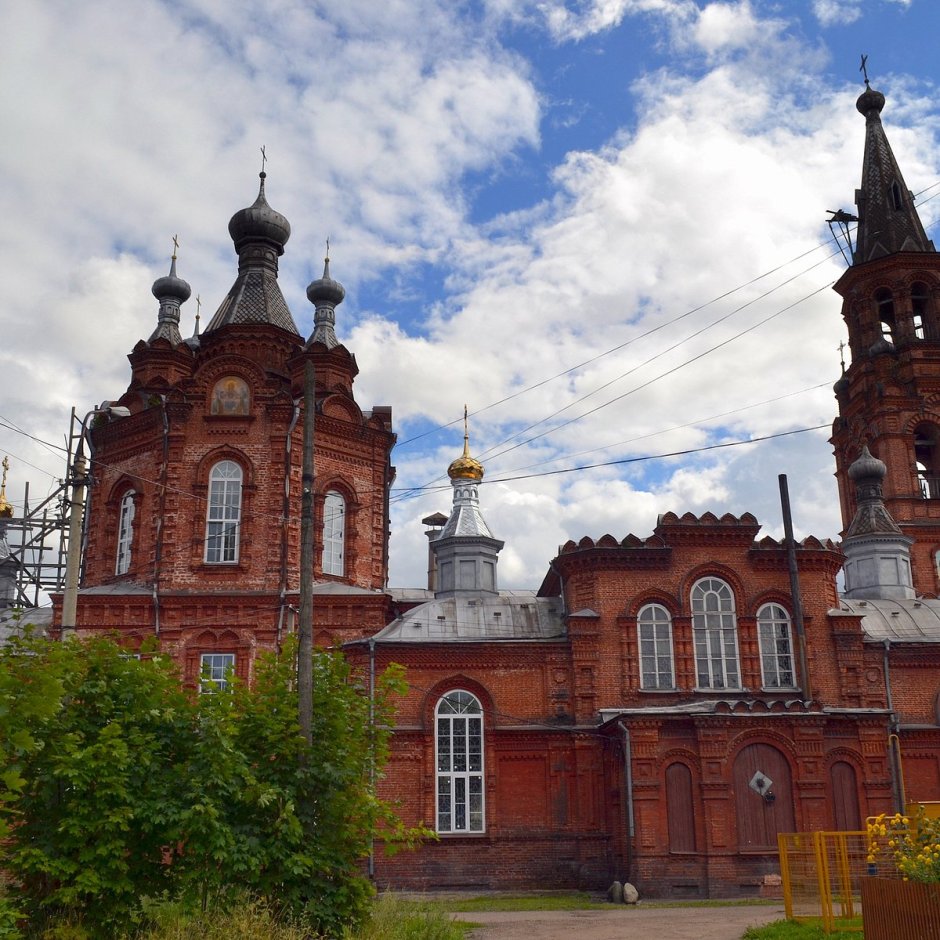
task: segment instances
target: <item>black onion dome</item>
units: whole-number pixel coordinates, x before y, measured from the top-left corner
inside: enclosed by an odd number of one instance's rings
[[[885,105],[885,96],[880,92],[871,88],[870,86],[866,84],[866,90],[861,94],[857,100],[856,105],[858,111],[867,118],[873,113],[880,115]]]
[[[265,242],[274,246],[278,255],[283,254],[285,245],[291,235],[291,227],[285,216],[270,207],[265,197],[264,182],[267,174],[263,171],[259,174],[261,180],[258,196],[252,206],[240,210],[233,215],[228,226],[230,235],[233,240],[236,252],[240,253],[243,246],[252,242]]]
[[[849,381],[846,375],[843,374],[834,384],[833,389],[836,395],[844,394],[849,389]]]
[[[345,290],[341,283],[331,278],[329,270],[329,258],[325,258],[323,277],[311,282],[306,290],[307,298],[316,306],[323,304],[338,305],[344,300]]]
[[[156,299],[160,301],[176,299],[179,303],[185,302],[191,295],[191,287],[185,280],[177,276],[176,269],[176,259],[175,254],[171,260],[171,267],[168,275],[158,278],[152,286],[152,292]]]
[[[867,480],[875,480],[879,482],[885,477],[887,467],[885,463],[872,455],[867,446],[864,446],[860,455],[848,468],[848,475],[851,480],[856,483]]]

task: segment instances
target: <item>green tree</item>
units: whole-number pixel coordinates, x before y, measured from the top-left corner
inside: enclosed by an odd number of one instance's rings
[[[388,805],[376,799],[370,779],[387,758],[392,697],[404,687],[399,668],[379,676],[372,705],[341,656],[321,653],[315,657],[314,744],[309,748],[300,733],[297,708],[295,644],[289,640],[280,656],[259,656],[252,687],[233,680],[228,689],[205,695],[183,690],[170,660],[152,652],[137,660],[107,638],[61,643],[27,637],[0,651],[0,837],[0,865],[18,884],[22,908],[31,919],[79,918],[91,937],[116,937],[141,922],[144,898],[164,894],[205,909],[233,889],[246,889],[307,919],[316,930],[332,936],[364,916],[372,891],[359,866],[377,832],[392,845],[406,844],[427,833],[403,828]]]

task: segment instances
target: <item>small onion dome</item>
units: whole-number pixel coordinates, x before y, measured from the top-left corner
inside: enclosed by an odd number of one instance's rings
[[[839,396],[847,392],[849,387],[849,381],[846,375],[844,373],[834,384],[833,389],[836,395]]]
[[[867,118],[872,114],[880,115],[885,103],[885,96],[880,92],[873,89],[866,82],[866,90],[861,94],[857,100],[856,105],[858,111]]]
[[[259,175],[261,179],[258,196],[252,206],[240,210],[233,215],[228,226],[230,235],[233,240],[236,252],[240,253],[243,246],[251,242],[262,241],[274,245],[278,255],[283,254],[284,247],[291,234],[290,224],[284,216],[269,206],[266,200],[264,184],[266,174],[263,170]]]
[[[175,253],[172,257],[169,274],[156,280],[152,287],[152,293],[161,302],[175,299],[179,304],[184,302],[191,296],[191,287],[185,280],[177,276],[176,267],[176,258]]]
[[[484,469],[482,464],[470,455],[468,438],[465,434],[463,455],[452,462],[448,468],[448,475],[451,480],[463,479],[480,481],[484,475]]]
[[[886,472],[886,464],[872,455],[866,445],[859,456],[848,468],[848,476],[855,483],[868,480],[873,480],[879,482],[884,479]]]
[[[324,259],[324,271],[322,277],[311,282],[305,291],[310,302],[317,306],[325,304],[335,306],[343,302],[345,295],[345,290],[341,283],[331,278],[329,270],[329,257]]]
[[[14,513],[14,507],[7,499],[5,493],[5,488],[0,491],[0,518],[6,519],[8,518],[12,518]]]

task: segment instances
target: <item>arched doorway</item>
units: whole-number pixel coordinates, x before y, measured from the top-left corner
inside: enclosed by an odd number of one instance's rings
[[[735,758],[733,775],[737,820],[739,849],[754,851],[777,851],[777,833],[795,831],[791,774],[788,759],[776,748],[766,743],[754,743],[743,748]]]

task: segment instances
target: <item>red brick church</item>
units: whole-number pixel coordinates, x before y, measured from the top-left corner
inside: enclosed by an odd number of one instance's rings
[[[796,599],[786,545],[761,535],[754,516],[663,513],[651,535],[585,537],[562,546],[537,592],[500,592],[498,518],[487,522],[479,500],[484,469],[466,447],[449,468],[454,500],[450,516],[430,517],[431,584],[416,590],[388,590],[388,495],[394,477],[391,408],[362,409],[354,398],[355,358],[335,336],[335,313],[345,294],[327,266],[306,292],[315,310],[312,336],[301,337],[276,281],[290,226],[266,201],[264,173],[256,202],[233,215],[229,228],[239,263],[233,286],[204,331],[187,339],[180,334],[180,308],[191,292],[175,268],[154,283],[158,325],[131,353],[131,383],[118,402],[130,416],[100,418],[90,432],[94,478],[87,514],[87,548],[75,630],[119,632],[131,649],[153,635],[178,658],[190,684],[223,682],[227,668],[250,680],[254,657],[297,627],[303,373],[308,360],[316,371],[316,479],[315,642],[341,645],[360,666],[404,663],[411,688],[397,715],[392,759],[381,787],[410,824],[422,821],[440,834],[437,841],[374,864],[378,884],[406,887],[605,887],[614,879],[632,881],[644,894],[697,897],[753,893],[777,870],[776,835],[782,831],[858,828],[866,815],[892,810],[904,799],[940,801],[940,256],[927,238],[880,121],[885,97],[867,87],[857,102],[867,128],[853,261],[839,282],[852,359],[835,386],[838,408],[832,435],[844,524],[841,544],[807,538],[795,548]]]

